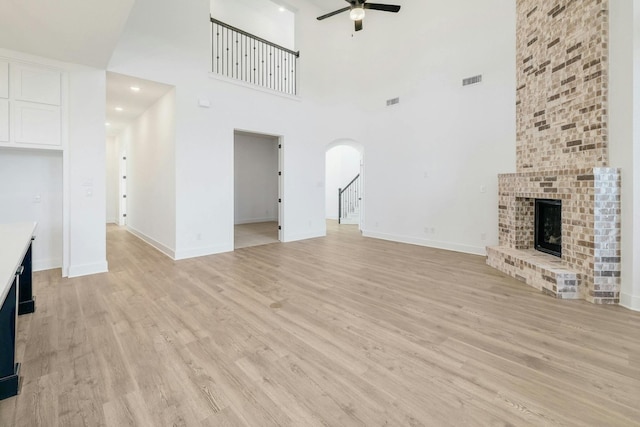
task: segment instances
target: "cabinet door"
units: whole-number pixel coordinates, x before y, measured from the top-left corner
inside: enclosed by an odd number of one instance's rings
[[[9,97],[9,67],[8,62],[0,61],[0,98],[5,99]]]
[[[61,114],[60,107],[48,105],[17,101],[13,103],[13,110],[12,114],[14,142],[26,144],[53,145],[61,145]]]
[[[61,101],[61,74],[59,71],[31,66],[24,64],[12,64],[11,70],[12,80],[12,99],[37,103],[53,105],[60,105]]]
[[[6,99],[0,99],[0,143],[5,143],[9,142],[9,101]]]

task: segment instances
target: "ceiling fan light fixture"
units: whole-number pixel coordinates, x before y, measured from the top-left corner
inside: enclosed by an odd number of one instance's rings
[[[362,20],[365,16],[365,13],[364,8],[360,7],[355,7],[350,10],[350,19],[354,21],[358,21]]]

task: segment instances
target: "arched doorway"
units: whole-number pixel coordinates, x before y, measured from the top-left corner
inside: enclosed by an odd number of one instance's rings
[[[341,224],[357,224],[360,229],[363,221],[364,213],[364,147],[359,143],[350,139],[338,139],[327,145],[325,156],[325,215],[328,220],[336,221]]]

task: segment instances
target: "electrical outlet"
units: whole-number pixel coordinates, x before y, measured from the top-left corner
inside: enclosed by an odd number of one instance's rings
[[[482,241],[484,241],[488,238],[487,237],[486,233],[481,233],[480,237]]]

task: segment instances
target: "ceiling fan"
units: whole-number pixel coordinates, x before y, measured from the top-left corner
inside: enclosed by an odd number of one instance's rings
[[[350,11],[349,16],[355,23],[355,31],[359,31],[363,29],[362,21],[365,15],[365,9],[377,10],[396,13],[400,10],[401,6],[396,5],[372,3],[367,3],[366,0],[344,0],[351,5],[318,17],[319,21],[346,11]]]

